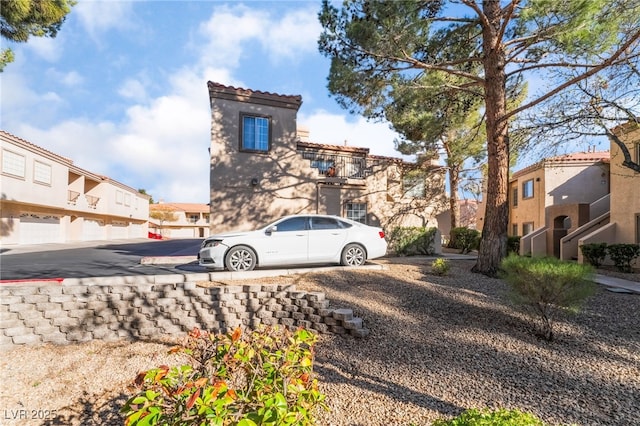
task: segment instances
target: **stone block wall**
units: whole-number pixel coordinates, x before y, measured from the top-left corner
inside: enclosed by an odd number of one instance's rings
[[[214,332],[226,332],[239,326],[253,329],[261,325],[282,325],[291,328],[302,327],[320,333],[348,334],[362,338],[369,333],[359,318],[355,318],[350,309],[332,309],[324,293],[299,291],[292,285],[222,285],[214,287],[202,287],[193,282],[169,282],[166,277],[160,282],[129,282],[125,279],[118,282],[97,283],[65,282],[61,284],[20,284],[0,287],[0,348],[6,349],[16,345],[29,345],[46,343],[65,344],[95,340],[140,339],[164,335],[184,334],[195,327]]]

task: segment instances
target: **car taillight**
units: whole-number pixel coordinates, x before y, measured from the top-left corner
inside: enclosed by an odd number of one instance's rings
[[[385,234],[384,231],[379,231],[379,234],[380,238],[384,238],[383,239],[385,238]]]

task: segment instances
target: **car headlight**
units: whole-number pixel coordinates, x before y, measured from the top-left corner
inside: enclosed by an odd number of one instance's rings
[[[205,240],[202,244],[201,248],[215,247],[221,244],[222,240]]]

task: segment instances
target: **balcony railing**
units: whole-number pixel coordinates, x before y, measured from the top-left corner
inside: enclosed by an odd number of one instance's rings
[[[75,191],[68,190],[68,203],[71,204],[75,205],[80,195],[80,193]]]
[[[90,208],[94,208],[95,209],[100,199],[101,198],[89,195],[85,195],[87,202]]]
[[[345,155],[320,153],[315,151],[305,150],[301,152],[303,159],[310,160],[310,166],[318,170],[318,175],[329,177],[355,179],[364,179],[371,174],[371,166],[367,164],[367,160],[362,157],[357,157]]]

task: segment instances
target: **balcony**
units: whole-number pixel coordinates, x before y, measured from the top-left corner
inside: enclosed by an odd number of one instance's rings
[[[89,195],[85,195],[85,197],[87,201],[89,207],[95,209],[97,206],[97,204],[101,198],[93,196]]]
[[[80,194],[79,192],[68,190],[68,204],[75,205],[76,205],[77,199],[79,198]]]
[[[301,152],[303,159],[310,160],[310,167],[318,170],[318,175],[329,178],[344,179],[354,179],[363,180],[372,173],[372,168],[365,158],[346,155],[320,153],[316,151],[309,150],[305,150]]]

